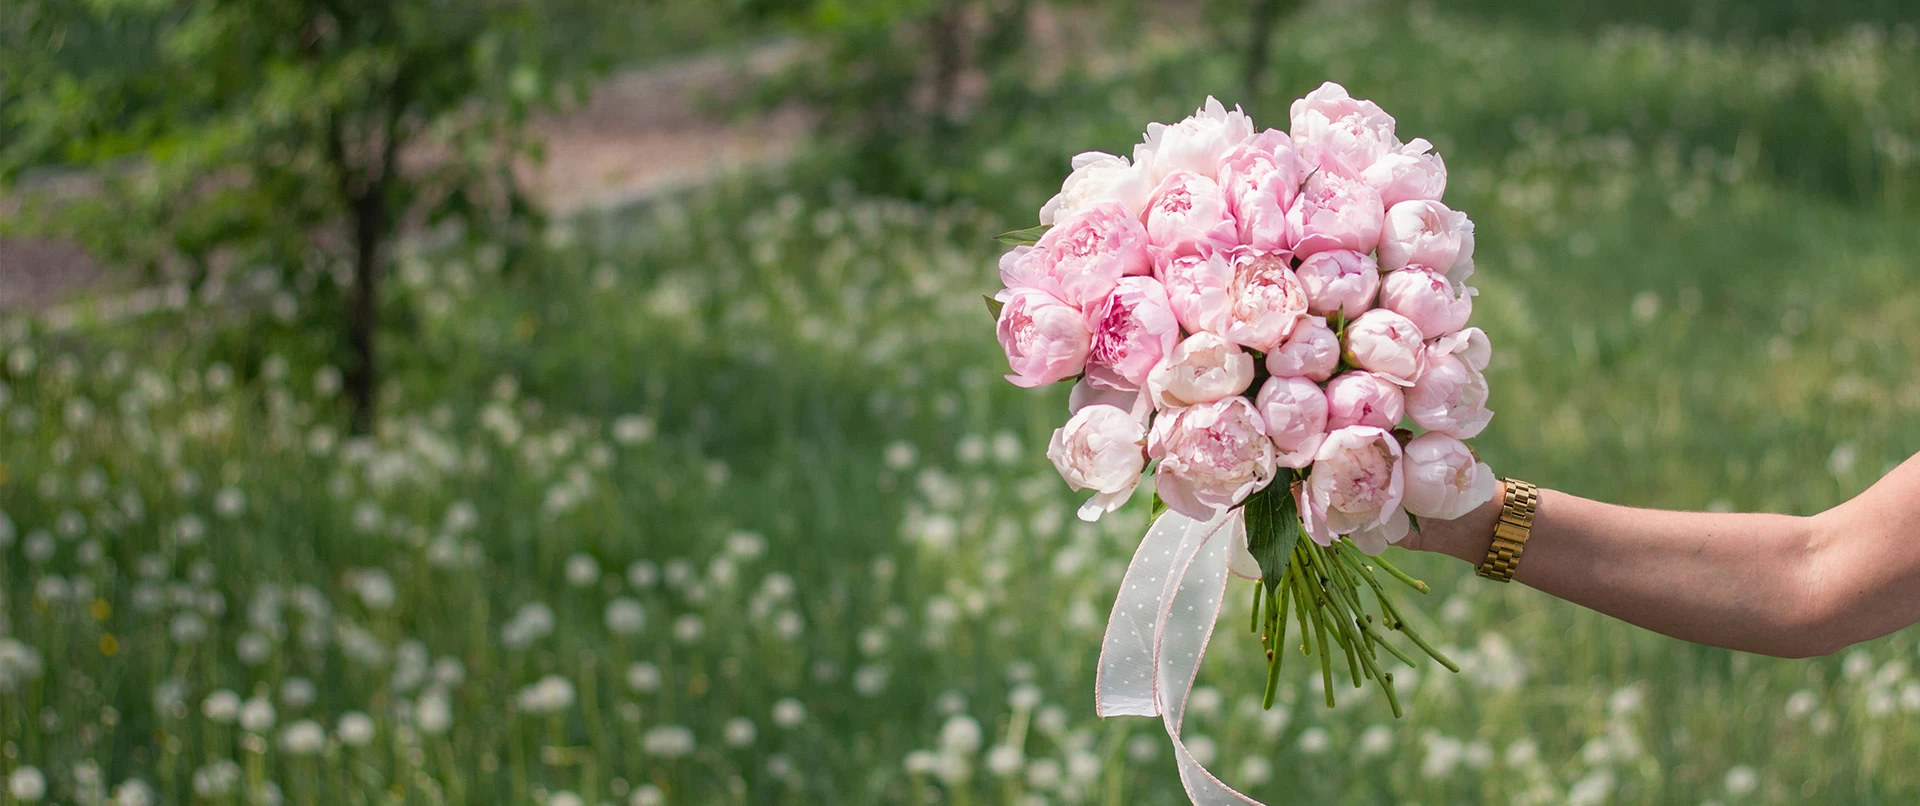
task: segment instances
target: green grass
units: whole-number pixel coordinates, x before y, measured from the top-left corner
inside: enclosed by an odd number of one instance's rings
[[[346,440],[331,371],[306,338],[180,312],[56,333],[15,318],[0,328],[0,687],[0,774],[33,765],[64,803],[138,779],[172,802],[236,802],[269,785],[292,803],[586,802],[753,803],[1177,803],[1182,796],[1158,721],[1093,717],[1090,670],[1115,583],[1145,523],[1145,501],[1091,528],[1041,454],[1065,393],[1008,386],[978,295],[994,285],[992,233],[1023,225],[1078,149],[1122,150],[1146,120],[1178,117],[1232,77],[1231,58],[1151,51],[1117,77],[1067,77],[1051,97],[927,169],[940,205],[868,196],[832,180],[829,158],[646,208],[567,221],[542,262],[505,271],[485,254],[404,255],[393,291],[392,371],[378,436]],[[1243,102],[1259,122],[1282,126],[1286,99],[1334,77],[1444,147],[1455,181],[1447,199],[1479,224],[1479,323],[1494,339],[1494,424],[1475,444],[1499,471],[1583,495],[1648,506],[1813,512],[1841,501],[1920,448],[1920,299],[1915,168],[1894,145],[1920,122],[1912,37],[1740,45],[1647,31],[1587,35],[1398,11],[1387,19],[1301,18],[1284,35],[1273,88]],[[1920,636],[1910,630],[1822,660],[1781,661],[1680,644],[1521,588],[1488,586],[1461,564],[1407,557],[1436,593],[1418,602],[1464,674],[1424,670],[1405,685],[1406,720],[1363,691],[1328,712],[1304,663],[1282,673],[1279,707],[1260,713],[1258,643],[1226,621],[1187,732],[1211,740],[1214,770],[1269,803],[1905,803],[1920,798]],[[219,722],[216,689],[273,703],[272,725]],[[310,718],[326,729],[325,746],[305,756],[287,726]],[[367,713],[376,728],[363,746],[336,728],[346,712]],[[987,757],[1015,735],[1024,765],[1002,777]]]

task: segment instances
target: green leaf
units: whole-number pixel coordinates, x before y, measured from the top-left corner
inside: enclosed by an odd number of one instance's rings
[[[997,321],[1004,306],[1004,303],[991,297],[993,296],[982,294],[985,302],[991,316]]]
[[[1287,479],[1282,476],[1249,498],[1244,505],[1244,516],[1250,552],[1260,566],[1263,582],[1270,592],[1276,590],[1282,582],[1302,530],[1296,503]]]
[[[1151,497],[1149,526],[1163,513],[1169,509],[1168,505],[1159,497],[1156,491]]]
[[[1034,227],[1011,231],[995,236],[995,240],[1006,244],[1018,246],[1035,244],[1053,225],[1040,225]]]

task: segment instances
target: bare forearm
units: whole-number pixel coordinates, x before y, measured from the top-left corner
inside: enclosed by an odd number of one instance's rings
[[[1532,532],[1514,579],[1553,595],[1663,634],[1694,642],[1771,655],[1800,656],[1829,651],[1823,631],[1825,616],[1810,560],[1820,545],[1814,519],[1779,515],[1694,513],[1631,509],[1543,489]],[[1500,506],[1497,499],[1457,521],[1425,523],[1415,546],[1478,564],[1484,557]]]

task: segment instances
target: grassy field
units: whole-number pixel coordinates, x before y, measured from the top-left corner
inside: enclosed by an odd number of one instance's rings
[[[1233,80],[1231,55],[1151,50],[1116,76],[1066,76],[1037,104],[929,170],[938,201],[879,198],[833,180],[834,155],[651,206],[563,222],[540,264],[506,267],[490,252],[405,254],[389,302],[399,317],[379,434],[350,440],[320,337],[188,310],[56,332],[19,317],[0,324],[0,790],[0,805],[35,791],[59,803],[852,803],[1180,803],[1183,797],[1157,720],[1094,718],[1091,666],[1114,586],[1146,522],[1145,500],[1091,528],[1041,453],[1066,396],[1009,387],[978,294],[995,285],[993,233],[1024,225],[1080,149],[1125,150],[1145,121],[1175,119]],[[1766,44],[1649,30],[1555,31],[1414,10],[1361,18],[1322,11],[1294,20],[1276,48],[1276,82],[1244,103],[1258,122],[1283,126],[1287,100],[1332,77],[1398,115],[1402,134],[1435,140],[1454,172],[1449,201],[1478,222],[1479,323],[1494,339],[1493,425],[1475,444],[1499,471],[1579,494],[1647,506],[1815,512],[1856,492],[1920,447],[1920,87],[1912,25]],[[1656,636],[1431,557],[1404,558],[1435,590],[1417,603],[1463,671],[1402,677],[1405,720],[1370,693],[1342,691],[1339,709],[1322,708],[1316,674],[1284,673],[1276,709],[1259,710],[1257,641],[1223,624],[1188,721],[1187,738],[1228,781],[1271,803],[1913,803],[1920,793],[1920,633],[1910,630],[1827,658],[1790,662],[1706,649]]]

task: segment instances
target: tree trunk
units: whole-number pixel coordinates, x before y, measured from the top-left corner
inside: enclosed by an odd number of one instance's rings
[[[378,321],[378,251],[384,236],[384,195],[377,190],[354,200],[355,234],[355,272],[347,319],[347,339],[354,360],[346,379],[346,390],[352,406],[351,432],[358,435],[370,434],[373,429],[378,378],[378,369],[375,339]]]
[[[928,21],[932,43],[934,65],[932,111],[935,121],[942,121],[952,113],[960,75],[963,68],[965,31],[962,0],[944,0]]]
[[[1252,18],[1243,76],[1245,91],[1251,96],[1258,93],[1260,80],[1267,68],[1272,30],[1279,10],[1280,0],[1254,0],[1251,11]]]

